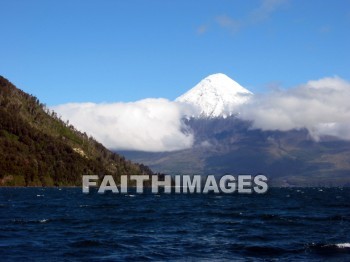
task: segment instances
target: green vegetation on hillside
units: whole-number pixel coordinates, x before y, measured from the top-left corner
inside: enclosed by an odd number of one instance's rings
[[[0,186],[72,186],[81,184],[81,176],[87,174],[102,175],[113,175],[118,182],[120,175],[152,174],[151,170],[145,166],[132,163],[121,156],[110,151],[85,133],[81,133],[68,123],[62,121],[55,112],[51,111],[35,97],[18,89],[6,79],[0,76]]]

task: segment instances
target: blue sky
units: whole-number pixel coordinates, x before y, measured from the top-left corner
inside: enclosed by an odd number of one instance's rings
[[[53,105],[71,102],[100,102],[133,101],[149,97],[163,97],[172,100],[186,91],[207,75],[219,72],[226,74],[253,92],[265,92],[269,86],[278,85],[288,88],[311,80],[334,75],[350,80],[350,1],[345,0],[321,1],[282,0],[218,1],[170,1],[166,0],[132,1],[88,1],[0,0],[1,19],[0,60],[0,73],[22,89],[37,96],[44,104]]]

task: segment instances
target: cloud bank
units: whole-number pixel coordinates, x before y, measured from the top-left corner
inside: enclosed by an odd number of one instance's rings
[[[87,132],[110,149],[119,150],[132,150],[153,152],[170,151],[191,148],[194,142],[194,136],[182,121],[183,117],[200,114],[188,105],[160,98],[158,99],[146,99],[134,102],[101,104],[89,103],[73,103],[56,106],[51,108],[81,131]],[[330,77],[308,82],[295,88],[276,90],[266,94],[252,96],[248,103],[236,107],[235,111],[240,112],[239,117],[244,120],[252,121],[252,129],[287,131],[294,129],[307,129],[313,139],[317,141],[323,136],[329,135],[350,141],[350,83],[338,77]]]
[[[145,99],[139,101],[128,103],[114,103],[106,104],[84,103],[73,103],[56,106],[51,108],[56,112],[65,120],[69,120],[75,127],[91,135],[110,149],[127,150],[137,150],[153,152],[160,151],[171,151],[183,149],[192,147],[193,141],[193,135],[189,133],[182,121],[182,116],[189,114],[191,109],[177,103],[169,101],[165,99]]]
[[[264,130],[276,130],[285,131],[293,129],[300,129],[304,128],[308,129],[312,137],[317,141],[322,136],[329,135],[338,137],[344,139],[350,140],[350,83],[338,77],[331,77],[314,81],[310,81],[305,84],[292,89],[275,91],[271,93],[254,97],[248,104],[243,105],[240,109],[240,118],[254,122],[252,127]]]

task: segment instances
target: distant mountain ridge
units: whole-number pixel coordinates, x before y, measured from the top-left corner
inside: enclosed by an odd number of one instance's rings
[[[326,138],[318,142],[311,140],[307,130],[271,131],[251,130],[249,122],[241,120],[234,116],[224,118],[192,118],[186,121],[187,126],[191,129],[195,137],[195,143],[192,148],[178,151],[153,153],[133,151],[121,151],[120,153],[133,160],[149,166],[156,172],[163,172],[169,174],[212,174],[220,176],[226,174],[251,174],[264,173],[269,179],[269,184],[275,186],[350,186],[350,142],[337,139],[333,137]]]
[[[152,174],[151,170],[146,166],[133,163],[121,156],[108,150],[101,144],[85,133],[80,132],[67,122],[60,120],[55,112],[50,111],[35,97],[24,92],[17,88],[6,79],[0,75],[0,186],[71,186],[80,185],[82,175],[113,175],[116,182],[120,181],[120,175],[127,174],[127,175]]]

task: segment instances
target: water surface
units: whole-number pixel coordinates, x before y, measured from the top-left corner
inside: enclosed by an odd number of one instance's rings
[[[264,195],[248,195],[236,194],[228,195],[140,194],[99,195],[95,193],[83,194],[79,188],[0,188],[0,253],[1,261],[24,260],[46,261],[50,260],[83,261],[98,261],[163,260],[178,261],[182,260],[221,261],[239,260],[262,261],[307,260],[350,261],[350,188],[274,188]]]

